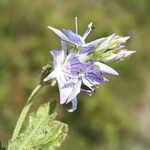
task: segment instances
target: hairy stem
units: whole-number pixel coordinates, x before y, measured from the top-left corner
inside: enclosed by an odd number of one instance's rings
[[[43,85],[37,85],[36,87],[32,92],[29,98],[28,98],[26,103],[19,117],[13,133],[12,138],[11,140],[17,139],[16,138],[20,132],[22,126],[26,116],[33,102],[33,99],[42,86]]]

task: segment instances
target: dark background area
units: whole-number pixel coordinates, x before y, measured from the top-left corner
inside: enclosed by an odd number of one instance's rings
[[[125,36],[130,35],[131,37],[126,46],[130,49],[138,52],[135,55],[127,60],[110,65],[119,72],[120,77],[109,77],[110,82],[105,83],[99,87],[92,97],[82,94],[78,97],[79,103],[77,111],[69,114],[64,106],[58,106],[57,110],[58,114],[58,119],[68,124],[70,128],[67,138],[59,149],[62,150],[135,150],[150,150],[150,91],[150,42],[150,0],[61,0],[10,0],[0,0],[0,89],[0,140],[6,145],[12,134],[14,126],[27,98],[33,89],[38,83],[42,66],[48,63],[51,58],[49,54],[49,50],[54,49],[60,49],[60,43],[58,37],[47,29],[48,24],[60,28],[68,28],[74,30],[74,17],[78,15],[79,27],[79,33],[83,34],[86,28],[87,24],[93,21],[95,28],[94,32],[88,37],[88,41],[114,33]],[[43,88],[37,96],[36,101],[32,110],[37,109],[40,104],[50,101],[54,98],[58,98],[58,91],[57,87],[53,89],[48,86]]]

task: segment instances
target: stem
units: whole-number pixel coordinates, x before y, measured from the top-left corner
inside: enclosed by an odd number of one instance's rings
[[[11,140],[17,139],[16,138],[18,135],[21,129],[22,125],[29,110],[33,102],[33,99],[42,86],[43,85],[37,85],[36,87],[32,92],[30,96],[27,100],[25,105],[19,117],[13,133],[12,138]]]

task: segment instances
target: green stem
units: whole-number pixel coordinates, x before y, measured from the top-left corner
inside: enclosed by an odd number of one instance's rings
[[[20,115],[16,125],[13,133],[12,138],[11,140],[17,139],[16,138],[18,135],[21,129],[22,125],[29,110],[33,102],[33,99],[42,86],[43,85],[37,85],[36,87],[32,92],[29,98],[28,98],[26,103]]]

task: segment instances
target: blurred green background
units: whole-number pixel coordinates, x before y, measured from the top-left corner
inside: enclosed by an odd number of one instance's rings
[[[68,113],[65,107],[61,106],[57,107],[58,119],[68,124],[70,128],[67,138],[59,149],[62,150],[150,150],[150,72],[150,12],[150,0],[54,0],[0,0],[0,89],[0,139],[5,146],[11,135],[19,114],[24,105],[25,101],[33,89],[38,83],[42,66],[48,63],[51,58],[48,50],[60,48],[60,43],[58,37],[47,29],[47,26],[50,25],[61,28],[69,28],[74,30],[74,17],[78,15],[79,27],[79,32],[83,34],[88,23],[94,21],[95,31],[88,37],[88,41],[115,33],[121,35],[130,35],[131,37],[126,46],[130,49],[138,51],[134,56],[122,62],[111,64],[121,75],[118,77],[110,77],[110,82],[104,84],[96,91],[92,97],[80,93],[78,109],[75,113]],[[58,96],[58,91],[57,87],[52,89],[46,85],[40,92],[36,98],[36,102],[33,111],[42,103],[47,102]]]

